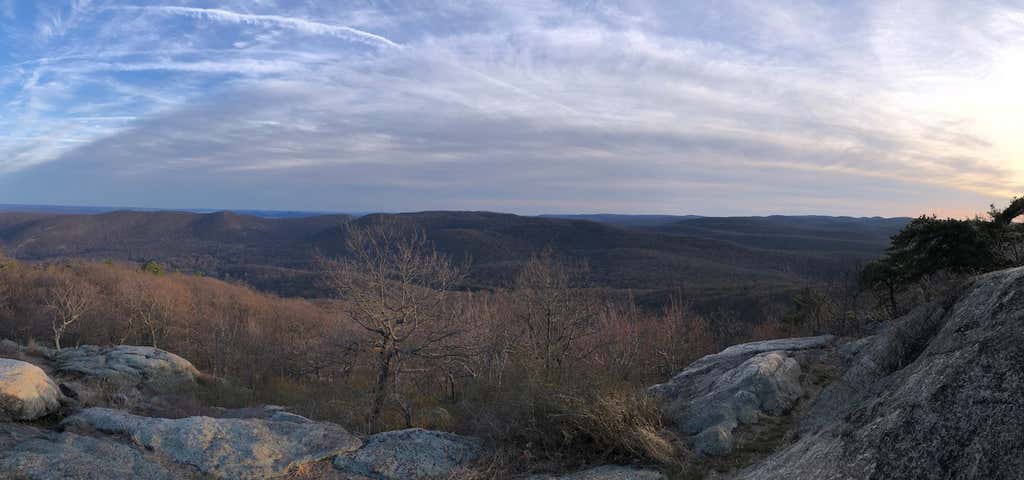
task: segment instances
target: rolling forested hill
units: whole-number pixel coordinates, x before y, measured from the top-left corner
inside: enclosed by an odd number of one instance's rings
[[[682,288],[707,297],[729,296],[755,290],[788,289],[833,278],[882,252],[891,236],[906,223],[906,219],[815,217],[752,217],[740,218],[682,217],[674,220],[612,216],[602,222],[570,218],[534,217],[484,212],[421,212],[396,215],[422,229],[439,249],[457,258],[471,258],[470,287],[491,289],[509,284],[522,261],[549,245],[559,255],[587,262],[591,271],[589,281],[593,287],[647,294]],[[0,213],[0,243],[11,256],[33,261],[75,257],[137,261],[156,260],[176,270],[242,281],[261,289],[285,295],[316,296],[322,294],[317,288],[314,258],[317,251],[331,256],[343,253],[342,240],[345,226],[377,221],[391,214],[376,214],[355,218],[346,215],[270,218],[232,213],[136,212],[123,211],[97,214]]]

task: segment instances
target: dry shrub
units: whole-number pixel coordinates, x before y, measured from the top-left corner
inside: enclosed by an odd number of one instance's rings
[[[5,313],[11,307],[13,298],[12,297],[14,290],[6,275],[0,275],[0,313]],[[6,256],[2,248],[0,248],[0,272],[14,267],[15,263]]]
[[[593,392],[587,392],[579,396],[561,395],[554,399],[556,408],[562,412],[549,415],[565,444],[590,445],[603,456],[610,459],[641,459],[665,465],[675,464],[680,460],[679,449],[664,427],[660,411],[652,398],[630,387]]]
[[[497,452],[495,461],[503,464],[500,468],[507,472],[548,471],[567,471],[605,463],[643,463],[669,466],[678,463],[682,455],[674,436],[664,428],[660,413],[651,399],[630,385],[600,386],[570,390],[564,386],[549,385],[483,405],[476,404],[482,411],[472,417],[482,423],[472,426],[475,433],[489,437]]]
[[[47,346],[42,345],[37,341],[31,337],[27,341],[25,347],[23,351],[29,355],[46,357],[51,354],[51,350]]]
[[[96,378],[86,378],[79,382],[75,382],[72,387],[84,407],[98,407],[119,409],[133,412],[143,401],[142,394],[130,381],[121,381],[116,379]]]

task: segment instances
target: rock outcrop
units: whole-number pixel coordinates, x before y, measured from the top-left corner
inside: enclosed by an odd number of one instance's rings
[[[7,359],[0,359],[0,419],[28,421],[37,419],[55,412],[61,407],[62,395],[58,386],[42,369],[29,363],[17,360]]]
[[[362,445],[361,441],[339,426],[329,423],[282,421],[258,419],[192,417],[181,419],[166,419],[142,417],[111,409],[92,408],[83,410],[62,423],[67,430],[122,435],[140,448],[149,451],[174,463],[193,467],[203,474],[216,478],[233,479],[255,479],[281,477],[305,465],[355,451]]]
[[[419,429],[407,429],[376,434],[367,438],[363,447],[356,451],[339,455],[334,461],[334,466],[341,471],[380,480],[426,480],[451,478],[481,454],[480,440],[448,433]]]
[[[651,387],[650,392],[662,398],[666,415],[675,422],[680,431],[693,437],[694,448],[699,454],[714,455],[726,455],[732,451],[734,443],[734,431],[740,424],[756,424],[763,415],[779,416],[789,411],[804,392],[800,384],[801,370],[798,352],[820,350],[831,345],[836,338],[829,336],[767,341],[734,346],[719,353],[704,357],[664,384]]]
[[[128,396],[148,399],[132,411],[155,412],[157,400],[171,398],[181,387],[196,381],[200,374],[187,360],[156,348],[127,346],[109,347],[83,346],[42,355],[34,351],[26,357],[26,349],[10,341],[0,344],[1,354],[27,358],[41,366],[18,360],[0,358],[0,479],[127,478],[202,478],[247,479],[281,478],[357,480],[420,479],[450,479],[465,473],[482,452],[480,440],[442,432],[419,429],[380,433],[363,440],[335,424],[310,420],[278,406],[227,409],[206,406],[204,415],[175,419],[138,415],[120,409],[79,407],[105,398],[90,390],[97,384],[103,389],[116,388],[114,399]],[[52,423],[32,425],[3,422],[35,420],[63,409],[75,412],[55,427]],[[76,387],[87,393],[82,401],[63,397],[62,388],[77,398]],[[42,368],[54,371],[54,377],[72,386],[56,383]]]
[[[623,466],[602,466],[583,471],[561,476],[536,476],[530,477],[530,480],[666,480],[665,475],[656,471]]]
[[[8,339],[2,339],[0,342],[0,356],[10,357],[18,355],[22,352],[22,347],[18,344]]]
[[[923,306],[882,333],[851,345],[847,352],[849,357],[843,377],[826,388],[800,421],[799,440],[738,474],[736,478],[745,480],[790,479],[834,480],[923,478],[962,479],[1019,479],[1024,467],[1024,377],[1024,269],[1013,269],[979,277],[952,303]]]
[[[190,362],[174,354],[153,347],[130,346],[103,347],[93,346],[81,346],[83,347],[65,349],[55,353],[56,367],[59,372],[66,374],[74,374],[111,381],[125,386],[145,386],[157,390],[169,390],[195,381],[200,374]]]
[[[696,361],[667,382],[650,388],[650,392],[667,397],[674,397],[686,394],[688,388],[705,388],[723,374],[758,354],[779,351],[793,352],[825,348],[833,344],[836,340],[835,336],[825,335],[815,337],[795,338],[761,341],[731,346],[719,353],[708,355]]]
[[[133,478],[159,480],[172,480],[192,477],[188,470],[166,465],[148,457],[142,452],[109,438],[95,438],[66,432],[60,433],[23,425],[11,424],[0,424],[0,479],[39,480],[82,479],[128,479]]]

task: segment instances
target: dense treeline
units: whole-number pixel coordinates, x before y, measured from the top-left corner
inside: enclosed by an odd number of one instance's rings
[[[876,291],[879,297],[893,313],[899,313],[927,292],[960,282],[965,277],[1024,264],[1024,225],[1014,222],[1024,211],[1024,198],[1015,198],[1006,208],[1000,209],[992,206],[987,218],[979,217],[967,219],[941,219],[935,216],[922,216],[914,220],[893,237],[885,256],[867,265],[860,276],[863,285]],[[901,297],[907,297],[908,301],[900,302]]]
[[[155,273],[134,265],[80,261],[35,264],[4,260],[0,272],[0,331],[5,335],[54,347],[82,344],[125,344],[152,345],[182,354],[213,375],[230,378],[250,387],[269,375],[295,376],[317,372],[319,355],[346,336],[341,324],[326,309],[305,300],[280,298],[258,293],[248,288],[198,276],[169,273]]]

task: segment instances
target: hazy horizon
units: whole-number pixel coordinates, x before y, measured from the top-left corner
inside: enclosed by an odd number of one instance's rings
[[[612,2],[418,2],[164,1],[76,0],[72,2],[0,0],[0,130],[0,203],[75,205],[321,211],[491,210],[525,214],[607,212],[630,214],[915,216],[926,213],[967,217],[1024,190],[1024,140],[1016,121],[1024,107],[1024,5],[1017,2],[885,1],[843,2],[729,0],[710,4],[658,1]]]
[[[496,210],[464,209],[453,210],[449,209],[431,210],[418,209],[404,210],[293,210],[250,208],[228,208],[206,207],[197,208],[183,207],[161,207],[110,205],[68,205],[0,203],[0,213],[5,212],[71,213],[76,214],[108,213],[118,211],[209,213],[228,212],[243,214],[277,213],[282,214],[302,214],[297,216],[332,215],[337,214],[359,216],[378,214],[398,214],[419,213],[431,211],[458,212],[477,212],[544,217],[582,217],[605,216],[638,217],[746,217],[790,216],[827,217],[876,218],[911,218],[903,215],[890,216],[868,215],[838,215],[827,213],[793,214],[779,213],[736,215],[709,215],[697,213],[625,213],[601,211],[583,212],[543,212],[527,213]]]

